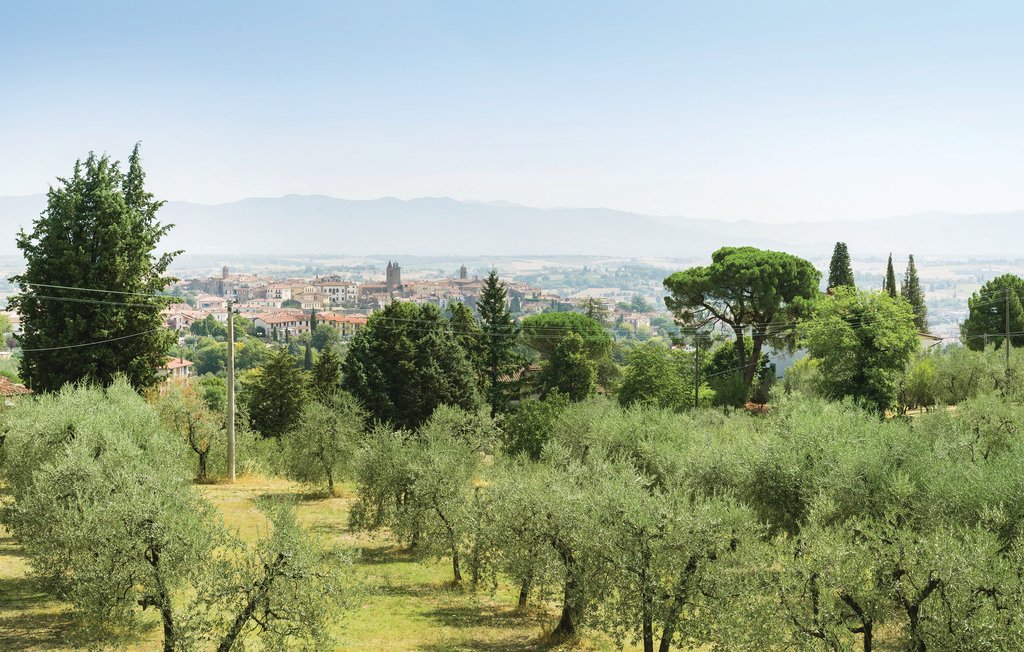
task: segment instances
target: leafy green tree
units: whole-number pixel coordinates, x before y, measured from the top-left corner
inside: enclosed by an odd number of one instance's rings
[[[852,397],[881,412],[895,406],[898,379],[919,345],[915,323],[908,303],[879,292],[860,292],[847,288],[838,288],[833,295],[818,302],[813,316],[803,327],[803,338],[810,355],[820,361],[823,369],[828,371],[822,375],[827,395],[833,398]]]
[[[612,589],[596,606],[593,620],[622,646],[628,640],[641,640],[645,652],[654,652],[656,639],[660,638],[659,650],[667,651],[677,645],[692,646],[695,641],[714,641],[706,621],[721,607],[714,597],[729,576],[739,570],[740,552],[756,534],[752,514],[725,501],[692,499],[688,496],[649,490],[642,478],[631,469],[613,470],[611,475],[596,486],[596,519],[603,534],[592,541]],[[694,618],[695,612],[708,614]]]
[[[221,340],[226,339],[227,335],[227,328],[225,324],[216,319],[215,315],[209,314],[204,319],[193,322],[190,328],[190,332],[195,335],[202,337],[208,337]]]
[[[693,385],[694,369],[692,354],[683,354],[656,343],[647,343],[631,351],[622,386],[618,390],[618,400],[624,407],[636,404],[648,405],[681,411],[693,407],[694,401],[694,389]]]
[[[218,414],[223,414],[226,412],[227,400],[227,389],[225,379],[219,377],[211,374],[204,374],[191,381],[194,389],[202,398],[207,408],[211,411]]]
[[[568,404],[566,397],[558,392],[551,392],[543,400],[521,401],[515,409],[504,416],[501,429],[502,433],[503,449],[507,455],[513,457],[522,454],[534,461],[539,460],[544,445],[551,437],[556,421]]]
[[[331,347],[326,347],[317,358],[312,370],[311,387],[318,396],[331,396],[340,389],[342,361]]]
[[[892,259],[891,251],[888,258],[886,274],[883,284],[883,291],[887,293],[894,299],[899,295],[899,288],[897,284]]]
[[[901,297],[910,304],[918,330],[922,333],[928,332],[927,308],[924,295],[922,290],[913,255],[910,255],[900,292]]]
[[[519,365],[520,359],[515,350],[518,337],[518,330],[507,301],[507,287],[499,280],[496,269],[492,269],[484,283],[477,306],[480,317],[480,326],[483,336],[479,342],[482,347],[481,356],[486,381],[484,385],[487,401],[491,408],[492,417],[507,406],[510,387],[505,378]]]
[[[446,556],[451,558],[454,586],[462,583],[462,563],[471,527],[470,514],[473,501],[472,480],[481,456],[463,440],[446,429],[428,422],[416,438],[410,441],[405,435],[379,428],[368,438],[357,459],[357,501],[352,510],[352,524],[359,529],[370,530],[386,527],[411,545],[417,554],[438,557]]]
[[[836,242],[830,263],[828,281],[828,288],[837,288],[842,286],[855,287],[854,275],[850,255],[846,243],[842,242]]]
[[[677,272],[665,279],[664,285],[670,293],[665,302],[681,324],[694,326],[709,319],[733,330],[739,366],[744,372],[743,381],[748,388],[755,375],[764,343],[771,338],[780,338],[792,333],[792,322],[805,312],[807,302],[818,294],[819,273],[810,262],[789,254],[746,247],[725,247],[713,253],[711,265]],[[744,344],[744,331],[752,329],[753,350],[748,357]]]
[[[226,369],[228,351],[226,342],[219,342],[209,337],[202,337],[199,341],[193,354],[193,358],[196,373],[201,375],[210,374],[223,374]]]
[[[595,362],[590,358],[581,336],[576,333],[570,333],[562,338],[551,357],[538,376],[538,385],[543,398],[556,391],[572,401],[581,401],[592,395],[596,389],[597,369]]]
[[[936,371],[935,355],[927,353],[920,353],[909,363],[904,373],[898,381],[896,404],[900,414],[904,414],[910,409],[930,407],[937,402],[938,386],[938,379]]]
[[[168,429],[179,436],[198,457],[197,481],[205,483],[209,479],[207,461],[215,438],[222,434],[223,419],[219,419],[210,409],[201,394],[188,386],[178,386],[173,388],[157,401],[157,409]]]
[[[601,324],[583,314],[571,312],[533,314],[521,322],[523,342],[546,358],[551,358],[564,337],[570,334],[577,334],[583,343],[588,356],[595,361],[601,360],[608,354],[612,347],[611,337]]]
[[[254,337],[247,336],[235,342],[235,370],[242,371],[257,368],[263,364],[268,356],[269,349],[263,341]],[[226,358],[225,360],[225,370],[226,368]],[[224,351],[226,355],[226,347]]]
[[[450,335],[447,323],[436,306],[396,301],[370,316],[367,324],[353,339],[343,363],[342,387],[358,400],[375,420],[401,427],[414,429],[427,420],[437,406],[444,404],[473,410],[479,402],[474,371],[461,347]]]
[[[1003,372],[1001,364],[994,365],[986,356],[962,346],[951,346],[934,357],[936,387],[934,391],[937,402],[946,405],[956,405],[964,401],[992,391],[996,388],[996,379],[1001,377]]]
[[[284,349],[278,349],[270,355],[264,365],[253,372],[253,379],[248,390],[248,410],[251,426],[264,437],[281,437],[296,425],[306,401],[306,380],[304,372],[296,367],[294,358]]]
[[[977,351],[984,350],[990,342],[998,348],[1003,345],[1007,324],[1007,306],[1009,310],[1009,320],[1010,342],[1013,347],[1024,346],[1024,279],[1012,274],[1004,274],[989,281],[968,299],[969,315],[961,326],[961,339],[968,348]]]
[[[338,344],[341,340],[338,330],[327,323],[317,323],[316,327],[311,330],[310,344],[318,351],[322,352]]]
[[[153,296],[175,279],[164,276],[177,251],[156,255],[156,247],[171,227],[158,223],[156,215],[162,203],[145,190],[139,148],[137,144],[128,160],[128,172],[122,173],[117,162],[92,154],[75,164],[71,178],[63,178],[48,191],[47,209],[34,221],[32,233],[18,232],[17,245],[26,260],[25,271],[11,279],[22,291],[10,299],[10,307],[21,314],[22,332],[18,339],[24,351],[19,375],[37,392],[55,391],[66,383],[87,380],[109,384],[117,374],[124,374],[136,389],[153,386],[175,335],[163,327],[162,308],[169,300]]]
[[[289,477],[299,481],[313,483],[325,483],[328,496],[334,494],[335,481],[351,463],[362,436],[366,414],[350,395],[337,391],[318,400],[306,403],[294,428],[283,437],[283,446],[285,466]]]

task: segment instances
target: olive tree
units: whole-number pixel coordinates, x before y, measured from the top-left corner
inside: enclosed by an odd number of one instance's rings
[[[208,458],[217,436],[226,436],[218,418],[209,408],[203,396],[188,386],[175,386],[157,401],[157,408],[167,427],[181,438],[198,457],[196,479],[202,483],[209,479]]]
[[[17,406],[8,416],[11,433],[6,444],[14,454],[4,470],[14,501],[3,513],[4,522],[24,548],[32,570],[50,590],[71,603],[87,636],[99,638],[139,631],[141,612],[152,608],[160,615],[164,651],[193,647],[199,641],[211,641],[224,652],[256,637],[272,647],[286,640],[296,644],[320,639],[346,593],[339,575],[345,564],[324,564],[316,546],[279,511],[272,537],[258,544],[258,555],[228,534],[215,516],[213,507],[200,498],[188,484],[181,441],[164,427],[158,414],[121,379],[107,390],[67,386],[59,393]]]
[[[338,390],[329,395],[323,395],[319,400],[307,402],[300,413],[297,425],[282,438],[284,466],[289,477],[304,482],[325,484],[328,496],[334,494],[336,480],[353,458],[363,433],[366,414],[351,395]]]

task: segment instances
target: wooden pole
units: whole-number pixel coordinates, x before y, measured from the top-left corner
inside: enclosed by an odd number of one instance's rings
[[[232,301],[228,301],[227,329],[228,333],[227,368],[227,419],[226,423],[227,437],[227,476],[229,481],[233,482],[236,476],[235,469],[235,390],[234,367],[234,344],[233,311]]]

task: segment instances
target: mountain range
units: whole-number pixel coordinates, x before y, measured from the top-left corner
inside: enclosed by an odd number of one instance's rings
[[[828,256],[835,241],[845,241],[855,257],[885,257],[890,251],[937,257],[984,257],[1015,258],[1024,254],[1024,211],[982,214],[963,214],[936,212],[866,220],[835,220],[776,224],[651,215],[601,208],[537,208],[506,202],[461,201],[449,198],[349,200],[319,195],[291,195],[274,198],[254,198],[214,205],[171,201],[160,210],[161,221],[175,225],[163,245],[195,254],[222,255],[450,255],[547,256],[567,254],[683,258],[703,257],[724,245],[747,245],[784,250],[807,256]],[[17,254],[13,238],[20,227],[27,228],[45,206],[45,195],[0,197],[0,254]]]

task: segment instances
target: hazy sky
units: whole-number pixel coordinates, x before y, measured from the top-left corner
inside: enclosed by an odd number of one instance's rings
[[[599,2],[470,0],[465,2],[256,2],[52,2],[21,0],[0,3],[0,195],[38,193],[90,149],[122,157],[141,139],[151,187],[161,198],[213,202],[290,193],[318,193],[350,198],[440,196],[554,206],[603,206],[663,214],[768,220],[880,217],[926,210],[994,211],[1024,209],[1024,2]]]

